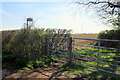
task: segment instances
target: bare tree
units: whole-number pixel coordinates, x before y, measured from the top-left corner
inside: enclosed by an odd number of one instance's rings
[[[103,20],[103,19],[108,21],[106,22],[109,23],[107,22],[111,23],[114,23],[115,20],[113,19],[117,18],[117,24],[116,24],[119,28],[120,24],[120,19],[119,21],[120,17],[120,0],[78,0],[74,2],[75,4],[79,5],[88,6],[90,9],[90,7],[94,8],[97,13],[96,13],[99,17],[99,18]]]

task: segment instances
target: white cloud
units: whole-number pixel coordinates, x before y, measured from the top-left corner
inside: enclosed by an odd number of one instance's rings
[[[36,24],[39,25],[40,25],[40,27],[50,28],[48,27],[55,28],[61,28],[68,29],[72,29],[74,33],[97,33],[103,30],[108,29],[108,26],[107,28],[104,24],[103,26],[99,21],[96,20],[98,19],[91,18],[87,16],[89,15],[82,15],[76,12],[73,13],[73,9],[75,8],[71,7],[64,8],[64,10],[61,9],[61,7],[59,8],[60,7],[57,7],[51,10],[56,11],[58,11],[56,10],[63,12],[63,14],[57,15],[47,15],[47,19],[42,20],[40,19],[38,20]]]
[[[0,14],[5,15],[11,15],[11,14],[2,9],[0,9]]]
[[[49,15],[47,19],[48,20],[39,20],[37,21],[37,25],[40,25],[40,27],[50,28],[48,27],[55,28],[70,29],[72,29],[74,33],[97,33],[103,30],[110,29],[104,25],[103,25],[98,21],[96,20],[98,19],[89,18],[88,16],[84,16],[82,17],[71,14],[67,12],[63,14],[58,16],[59,15]]]
[[[83,16],[81,15],[79,10],[77,10],[72,6],[69,7],[69,6],[64,7],[66,6],[61,7],[62,5],[61,6],[57,6],[53,8],[53,7],[48,9],[48,8],[44,10],[41,10],[42,8],[36,12],[31,15],[31,14],[26,15],[28,16],[32,16],[35,20],[35,18],[37,19],[36,24],[38,26],[44,28],[57,28],[68,29],[72,29],[74,33],[97,33],[101,31],[102,30],[104,30],[108,28],[97,21],[98,20],[88,17],[88,15],[87,14],[83,14]],[[20,5],[18,6],[28,7],[32,7],[35,5],[26,5],[22,4],[24,5]],[[7,12],[2,10],[0,12],[1,13],[7,14]],[[27,1],[29,0],[25,0],[23,1]],[[18,25],[20,23],[19,21]],[[35,9],[37,10],[36,7]],[[16,0],[12,0],[14,1]],[[22,1],[24,0],[20,0]],[[32,1],[34,0],[30,0]],[[60,15],[59,13],[60,11]]]

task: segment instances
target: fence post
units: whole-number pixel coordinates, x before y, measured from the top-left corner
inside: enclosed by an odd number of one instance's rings
[[[97,69],[99,72],[99,64],[100,52],[100,39],[98,42],[98,49],[97,60]]]
[[[72,54],[72,37],[68,38],[67,45],[68,43],[68,63],[72,62],[72,57],[73,59]]]

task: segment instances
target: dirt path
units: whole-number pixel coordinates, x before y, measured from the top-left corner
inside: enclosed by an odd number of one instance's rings
[[[29,70],[25,72],[17,72],[7,76],[4,78],[31,78],[29,79],[33,78],[31,79],[36,78],[41,78],[46,79],[46,78],[50,80],[54,78],[57,79],[65,78],[68,79],[77,77],[74,75],[67,75],[63,73],[67,72],[67,70],[63,69],[62,70],[59,66],[63,63],[54,63],[49,66],[44,67],[40,68],[32,69],[34,70]]]

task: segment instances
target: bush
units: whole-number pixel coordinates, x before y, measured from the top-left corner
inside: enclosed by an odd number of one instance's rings
[[[3,51],[2,50],[3,55],[2,53],[2,64],[3,68],[17,69],[20,68],[25,67],[27,63],[29,60],[28,58],[23,56],[20,54],[14,54],[9,52]]]
[[[15,35],[18,31],[19,30],[13,30],[9,31],[2,31],[2,50],[6,50],[7,46],[7,45],[9,42]]]
[[[36,68],[44,66],[45,64],[49,65],[50,63],[54,61],[50,55],[43,55],[39,58],[37,58],[28,62],[27,65],[27,67],[32,68],[30,69],[35,68]]]
[[[5,64],[5,67],[12,66],[18,66],[23,67],[21,66],[26,66],[27,62],[32,61],[41,57],[41,55],[46,55],[46,43],[45,41],[46,37],[70,37],[70,34],[71,30],[61,29],[48,29],[40,28],[42,29],[33,28],[35,29],[27,30],[26,29],[22,30],[14,31],[14,34],[12,33],[6,37],[4,35],[3,37],[2,44],[3,42],[2,51],[3,49],[2,55],[3,53],[3,64]],[[36,66],[39,66],[39,64],[44,64],[44,63],[39,60],[36,60],[35,63]],[[3,35],[8,34],[4,32]],[[47,58],[46,60],[48,60],[48,64],[49,62],[49,61]],[[46,64],[47,63],[45,60],[45,64]],[[9,66],[6,66],[7,65]]]
[[[49,65],[52,61],[53,63],[53,60],[51,56],[49,55],[43,55],[39,58],[34,59],[32,60],[28,60],[30,59],[19,54],[18,56],[18,54],[14,54],[9,52],[4,52],[3,50],[3,54],[4,53],[2,58],[3,60],[2,59],[3,63],[2,61],[3,65],[4,68],[14,69],[18,69],[24,67],[34,68],[41,67],[46,64],[48,64]]]
[[[25,57],[30,57],[28,58],[33,59],[39,57],[43,54],[47,54],[44,52],[46,52],[45,47],[46,47],[46,43],[45,41],[46,37],[69,37],[70,35],[70,30],[60,29],[42,29],[44,28],[40,29],[34,28],[35,29],[27,30],[23,30],[17,31],[13,37],[10,38],[12,39],[9,39],[8,43],[3,46],[3,50],[6,51],[11,52],[9,53],[18,54],[16,53],[23,55]]]
[[[99,33],[97,38],[100,39],[105,39],[116,40],[120,40],[120,35],[119,37],[120,33],[120,30],[107,30],[103,31]],[[105,41],[101,41],[101,46],[112,47],[120,47],[120,42],[111,42]]]

